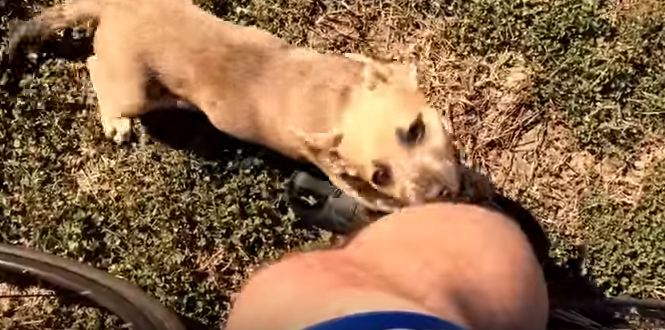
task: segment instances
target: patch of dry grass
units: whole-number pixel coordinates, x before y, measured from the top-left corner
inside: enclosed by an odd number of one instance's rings
[[[39,287],[33,287],[21,289],[6,283],[0,283],[0,327],[6,329],[14,328],[27,329],[43,329],[42,327],[45,322],[45,316],[33,313],[37,309],[42,310],[48,314],[53,312],[55,308],[50,302],[53,298],[53,292]]]

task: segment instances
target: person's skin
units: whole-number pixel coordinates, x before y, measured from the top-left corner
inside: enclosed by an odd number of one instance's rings
[[[301,329],[332,318],[365,311],[402,310],[428,313],[472,329],[538,330],[546,328],[548,309],[547,290],[541,268],[535,257],[525,236],[514,222],[500,214],[474,206],[455,204],[428,204],[423,206],[411,207],[385,217],[365,228],[341,248],[290,254],[279,261],[257,271],[247,282],[236,299],[225,328],[229,330],[282,329]]]

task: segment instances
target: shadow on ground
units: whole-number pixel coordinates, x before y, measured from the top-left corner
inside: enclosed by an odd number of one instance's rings
[[[326,180],[326,175],[312,164],[295,161],[278,153],[258,145],[242,141],[220,131],[213,126],[202,112],[172,108],[164,108],[141,115],[141,123],[146,132],[151,138],[172,148],[190,153],[204,160],[223,163],[233,159],[242,158],[239,163],[248,162],[255,156],[271,164],[271,167],[280,172],[283,177],[289,177],[296,171],[304,171],[319,179]],[[295,210],[298,219],[293,225],[299,228],[318,227],[323,229],[328,228],[327,224],[319,223],[307,218],[305,214]],[[243,151],[242,155],[237,154],[238,149]],[[285,200],[289,200],[292,196],[284,196]],[[289,195],[288,188],[285,194]]]
[[[536,255],[543,265],[550,298],[550,312],[549,329],[628,329],[633,328],[628,320],[637,318],[643,325],[652,323],[656,328],[663,326],[665,319],[665,307],[662,303],[636,299],[607,297],[601,288],[596,285],[594,279],[584,274],[585,251],[579,251],[577,258],[569,258],[562,265],[548,254],[550,247],[549,237],[533,214],[525,208],[518,202],[499,194],[495,201],[503,213],[515,220],[520,226],[534,249]]]
[[[264,159],[276,165],[279,170],[287,174],[304,165],[260,146],[241,141],[216,129],[202,112],[184,110],[176,108],[161,108],[145,114],[140,117],[141,123],[151,138],[172,148],[189,152],[208,161],[224,161],[229,159],[238,148],[250,155],[259,155]]]

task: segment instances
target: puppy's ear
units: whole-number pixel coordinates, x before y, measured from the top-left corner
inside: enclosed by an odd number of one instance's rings
[[[296,131],[296,134],[301,138],[304,145],[306,147],[317,153],[324,151],[335,149],[339,146],[342,140],[343,136],[342,132],[334,131],[322,133],[307,133],[300,131]]]
[[[336,131],[321,133],[306,133],[297,129],[291,128],[291,130],[299,140],[300,150],[309,161],[321,167],[325,166],[330,171],[337,174],[347,173],[350,170],[345,162],[344,163],[338,153],[337,149],[342,140],[343,136],[341,132]]]
[[[416,63],[412,61],[408,63],[392,63],[394,75],[399,75],[400,81],[406,84],[409,88],[414,89],[418,89],[418,69]]]
[[[361,54],[353,53],[345,53],[344,56],[349,59],[363,64],[363,82],[366,87],[371,90],[375,89],[379,84],[388,82],[393,74],[393,68],[391,63],[386,62],[373,59]]]
[[[316,165],[322,171],[323,171],[332,183],[347,194],[357,200],[364,206],[374,211],[389,212],[393,212],[401,206],[389,196],[378,191],[365,180],[359,176],[359,172],[357,168],[342,158],[337,149],[343,138],[342,134],[336,131],[325,133],[308,134],[292,128],[292,130],[301,141],[301,151],[309,161]]]
[[[418,71],[416,63],[412,62],[411,61],[408,65],[408,81],[411,87],[415,89],[419,88],[418,87]]]
[[[356,53],[344,53],[344,57],[345,57],[351,60],[367,64],[371,64],[375,61],[370,58],[362,54]]]

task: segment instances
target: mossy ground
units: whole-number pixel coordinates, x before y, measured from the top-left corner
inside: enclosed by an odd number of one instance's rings
[[[574,244],[588,244],[587,271],[608,294],[629,294],[639,297],[665,298],[665,169],[663,137],[665,130],[665,7],[660,0],[611,1],[589,0],[482,0],[406,1],[248,0],[222,1],[198,0],[199,5],[221,17],[242,24],[258,25],[296,44],[333,52],[361,51],[371,55],[401,58],[416,56],[420,61],[422,83],[432,100],[451,121],[468,160],[490,175],[505,192],[530,207],[546,226],[556,243],[552,254],[564,260]],[[120,148],[102,137],[85,68],[80,61],[50,60],[22,82],[22,93],[16,98],[0,90],[0,235],[2,241],[25,245],[85,262],[135,282],[170,308],[215,327],[224,318],[233,295],[251,269],[288,251],[324,242],[319,231],[296,228],[292,214],[281,197],[289,168],[277,165],[266,151],[221,140],[205,158],[187,148],[175,148],[144,136],[130,146]],[[111,327],[113,322],[96,310],[65,304],[54,297],[32,300],[0,301],[0,327],[26,329]],[[9,18],[26,18],[47,1],[0,2],[3,45]],[[186,146],[198,145],[201,138],[192,137]],[[29,302],[38,308],[20,308]]]

